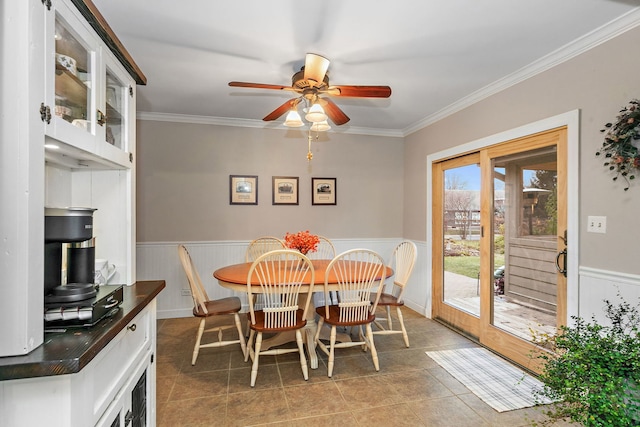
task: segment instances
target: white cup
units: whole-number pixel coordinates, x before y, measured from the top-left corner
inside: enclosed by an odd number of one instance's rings
[[[95,283],[99,285],[106,284],[108,278],[109,272],[109,265],[107,259],[95,259]]]

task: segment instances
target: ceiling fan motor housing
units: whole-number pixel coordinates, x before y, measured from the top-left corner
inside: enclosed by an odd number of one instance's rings
[[[306,89],[312,88],[316,88],[318,90],[326,90],[329,86],[329,77],[327,72],[324,77],[322,82],[316,82],[313,80],[308,80],[304,78],[304,66],[300,71],[294,74],[292,78],[292,87],[298,90],[302,91]]]

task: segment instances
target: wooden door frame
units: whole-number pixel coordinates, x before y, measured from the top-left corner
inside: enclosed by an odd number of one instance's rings
[[[433,205],[434,201],[432,168],[434,163],[477,151],[483,148],[561,127],[566,127],[567,137],[566,149],[567,167],[565,172],[567,180],[566,198],[567,202],[567,271],[566,312],[558,315],[564,317],[564,322],[559,317],[560,323],[566,323],[571,316],[578,314],[578,285],[579,215],[578,203],[579,189],[579,127],[580,117],[579,110],[574,110],[510,130],[442,151],[427,156],[427,248],[431,249],[437,233],[433,226]],[[432,309],[436,295],[433,294],[433,283],[432,276],[428,275],[429,284],[426,304],[426,317],[432,317]],[[427,271],[433,271],[432,257],[427,257]]]

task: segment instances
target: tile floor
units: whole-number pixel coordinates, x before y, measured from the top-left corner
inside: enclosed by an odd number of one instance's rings
[[[250,387],[250,362],[244,363],[239,346],[202,350],[195,366],[190,363],[198,319],[191,318],[158,320],[157,377],[157,426],[249,426],[262,425],[285,426],[441,426],[454,427],[503,426],[507,427],[528,426],[545,419],[540,407],[500,413],[488,406],[426,355],[424,351],[475,346],[472,342],[448,328],[405,308],[405,324],[409,332],[411,347],[406,349],[400,335],[376,336],[375,341],[379,356],[380,372],[375,372],[369,352],[363,353],[359,348],[337,349],[333,378],[327,378],[326,355],[319,353],[319,369],[310,370],[308,381],[304,381],[297,354],[261,357],[255,389]]]

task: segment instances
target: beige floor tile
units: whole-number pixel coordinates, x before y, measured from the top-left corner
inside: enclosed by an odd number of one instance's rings
[[[351,408],[341,394],[339,389],[333,381],[324,382],[300,386],[286,387],[284,389],[285,396],[291,412],[292,418],[297,418],[346,412]]]
[[[530,408],[502,413],[494,411],[424,353],[429,350],[472,347],[477,345],[452,330],[405,307],[403,311],[411,347],[405,348],[401,335],[375,336],[381,371],[375,372],[370,351],[363,352],[360,347],[337,349],[333,378],[327,376],[327,355],[318,350],[319,369],[309,369],[309,381],[303,379],[298,354],[261,357],[256,386],[250,387],[251,360],[245,364],[239,345],[201,350],[196,366],[190,366],[198,320],[194,318],[158,320],[157,371],[156,393],[158,426],[311,426],[429,426],[464,427],[469,426],[524,427],[546,419],[540,408]],[[558,423],[554,427],[569,427],[569,423]],[[215,324],[226,319],[215,319]]]
[[[227,418],[226,414],[227,398],[224,394],[220,396],[214,396],[170,402],[158,408],[157,417],[157,426],[159,427],[216,426],[225,426]]]
[[[213,371],[191,373],[185,374],[183,373],[177,376],[172,390],[169,397],[169,401],[173,401],[190,399],[214,395],[226,395],[228,391],[229,377],[229,370],[219,370]]]
[[[400,403],[387,406],[381,406],[364,410],[354,411],[352,415],[358,425],[370,427],[386,427],[390,426],[399,427],[410,427],[427,426],[418,416],[411,411],[407,404]]]
[[[413,401],[406,404],[427,426],[434,427],[489,427],[490,425],[456,396],[442,398]]]
[[[238,393],[229,394],[227,404],[227,424],[241,426],[291,420],[291,415],[287,403],[283,389],[254,390]]]

